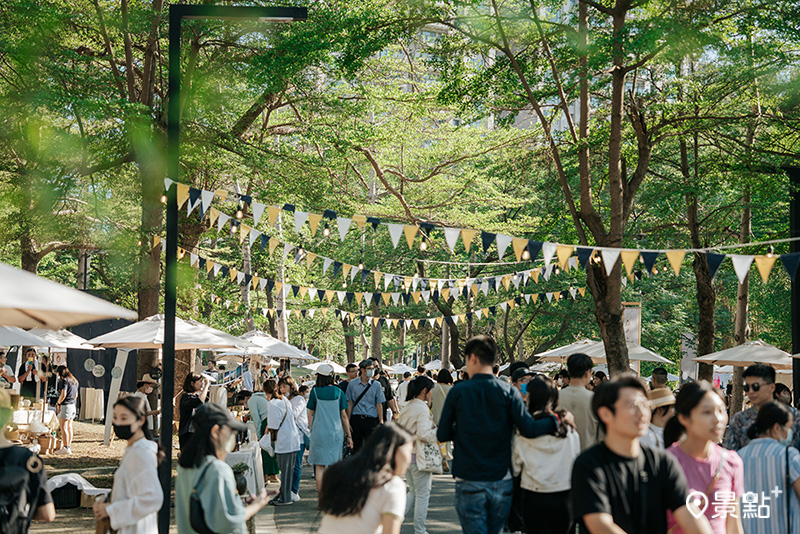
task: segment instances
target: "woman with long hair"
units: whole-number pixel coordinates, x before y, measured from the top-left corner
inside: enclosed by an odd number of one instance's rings
[[[735,511],[724,514],[717,513],[714,506],[707,506],[704,512],[715,534],[742,534],[742,526],[739,500],[744,492],[744,477],[742,460],[735,452],[724,449],[717,444],[722,440],[728,420],[725,404],[717,390],[707,381],[685,383],[676,397],[675,409],[676,413],[667,423],[664,432],[664,443],[667,451],[676,458],[686,476],[689,490],[705,494],[709,503],[715,501],[717,494],[733,496],[725,506],[735,507]],[[668,511],[668,523],[671,533],[679,534],[683,531],[677,526],[672,514]]]
[[[411,463],[413,436],[397,424],[390,422],[375,428],[359,452],[329,467],[322,484],[319,500],[319,508],[323,514],[319,534],[374,534],[381,531],[385,534],[398,534],[404,517],[406,502],[406,485],[402,479]]]
[[[260,440],[266,430],[268,421],[269,400],[263,390],[264,386],[270,381],[275,381],[268,378],[262,382],[262,390],[254,393],[247,401],[247,405],[250,412],[250,416],[257,431],[257,435]],[[279,467],[275,458],[262,449],[261,451],[262,463],[262,470],[267,482],[278,482]]]
[[[294,417],[300,436],[300,447],[296,455],[292,482],[291,497],[295,502],[300,500],[299,493],[299,488],[302,471],[302,462],[304,453],[306,449],[306,441],[309,435],[307,407],[306,400],[300,393],[297,385],[293,377],[289,376],[284,376],[279,382],[279,387],[282,395],[288,398],[292,408]]]
[[[398,424],[412,434],[417,442],[437,444],[436,429],[429,405],[435,384],[431,379],[423,375],[414,378],[408,385],[406,403],[399,415]],[[426,534],[426,522],[432,484],[433,472],[420,470],[417,464],[417,455],[414,455],[406,475],[406,479],[409,490],[407,500],[407,512],[414,505],[414,534]]]
[[[73,422],[77,415],[76,404],[79,389],[77,380],[66,366],[62,365],[57,368],[59,397],[56,406],[58,414],[58,419],[62,437],[63,447],[59,450],[54,454],[72,454],[71,447],[74,435]]]
[[[205,403],[208,396],[210,385],[210,380],[197,373],[188,373],[183,384],[183,392],[179,404],[179,429],[178,433],[179,437],[180,450],[183,451],[185,444],[190,441],[195,430],[193,426],[193,415],[196,409]]]
[[[570,476],[565,476],[564,466],[571,466],[581,451],[579,434],[572,425],[562,424],[555,435],[546,435],[530,439],[517,434],[514,438],[512,461],[515,476],[520,476],[520,483],[524,526],[526,533],[559,534],[566,532],[569,525],[569,512],[567,508],[571,486]],[[552,379],[544,375],[536,375],[522,387],[527,388],[528,402],[528,409],[534,419],[540,419],[557,414],[563,422],[565,410],[557,410],[559,391]]]
[[[344,393],[341,388],[334,385],[333,370],[332,366],[328,364],[320,364],[316,370],[316,382],[310,393],[307,405],[308,421],[310,432],[310,442],[308,463],[314,467],[316,485],[319,493],[323,480],[323,474],[326,468],[342,459],[344,441],[349,447],[353,446],[352,435],[346,411],[348,404]]]
[[[300,447],[300,437],[291,403],[280,393],[279,385],[273,380],[268,380],[263,387],[265,395],[269,401],[268,418],[268,429],[272,431],[275,436],[273,443],[276,458],[281,475],[280,494],[273,499],[268,504],[279,506],[294,504],[291,496],[296,454]]]
[[[227,410],[215,403],[207,403],[198,407],[192,418],[194,432],[181,452],[175,485],[175,516],[178,532],[182,534],[197,532],[202,521],[206,531],[224,533],[247,534],[246,522],[267,504],[268,493],[263,489],[246,507],[239,496],[233,471],[225,461],[226,456],[236,447],[237,431],[245,431],[247,426],[233,417]],[[201,514],[191,504],[193,493],[200,505]]]
[[[793,416],[788,406],[780,401],[770,401],[760,407],[755,421],[748,430],[749,443],[737,452],[742,459],[744,471],[744,486],[748,492],[756,496],[755,502],[745,497],[742,507],[742,522],[745,532],[756,534],[768,534],[781,532],[800,533],[800,452],[791,445],[793,441]],[[762,495],[770,495],[776,488],[782,492],[769,503],[769,518],[750,513],[763,503]],[[787,515],[787,502],[791,504]]]
[[[157,513],[163,502],[163,493],[158,483],[157,463],[160,461],[158,447],[151,437],[146,419],[147,413],[146,404],[141,397],[131,395],[120,398],[115,404],[113,410],[113,429],[118,438],[128,442],[118,469],[115,471],[110,503],[98,502],[94,503],[94,515],[97,520],[109,519],[110,527],[120,534],[158,534]]]

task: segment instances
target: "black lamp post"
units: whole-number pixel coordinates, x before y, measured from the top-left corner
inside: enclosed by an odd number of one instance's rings
[[[307,7],[249,7],[172,4],[169,8],[169,81],[168,96],[168,177],[177,182],[179,178],[179,163],[181,70],[180,66],[181,34],[182,20],[187,19],[250,20],[284,22],[303,21],[307,19]],[[175,323],[177,288],[177,252],[178,220],[177,187],[171,187],[168,192],[166,222],[166,255],[164,301],[165,325],[163,352],[163,386],[162,397],[168,405],[162,408],[161,441],[166,453],[166,458],[159,467],[159,478],[164,494],[164,503],[159,513],[158,525],[160,534],[168,534],[170,513],[172,483],[171,470],[173,412],[171,401],[174,396]]]

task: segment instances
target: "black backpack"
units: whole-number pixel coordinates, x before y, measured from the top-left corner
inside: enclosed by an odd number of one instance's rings
[[[28,468],[29,460],[35,456],[23,447],[14,446],[0,449],[0,531],[4,534],[26,534],[35,511],[30,485],[31,474]],[[41,459],[37,463],[41,466]]]

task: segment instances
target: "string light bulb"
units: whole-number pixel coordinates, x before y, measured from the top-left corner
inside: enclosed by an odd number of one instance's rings
[[[242,219],[244,215],[242,210],[240,206],[237,210],[236,214],[236,218],[238,219]]]
[[[770,245],[767,255],[768,258],[772,258],[774,255],[774,246],[772,245]]]
[[[330,235],[330,229],[327,223],[326,223],[323,229],[323,236],[325,237],[329,237]]]
[[[364,270],[364,265],[363,260],[361,260],[358,265],[358,269],[360,270]]]
[[[529,260],[530,258],[530,254],[528,250],[526,249],[525,249],[522,254],[521,257],[523,260]]]
[[[166,194],[162,194],[160,200],[162,204],[166,204],[168,199]]]
[[[554,271],[557,276],[560,272],[560,268],[558,267],[556,267]]]
[[[428,247],[426,241],[423,239],[420,244],[420,250],[422,251],[426,251]]]

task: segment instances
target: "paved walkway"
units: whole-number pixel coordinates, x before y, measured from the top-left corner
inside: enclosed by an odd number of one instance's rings
[[[261,534],[308,534],[317,532],[321,516],[317,508],[317,494],[310,467],[304,466],[300,489],[301,501],[289,506],[280,507],[266,506],[256,517],[256,533]],[[427,525],[429,534],[451,534],[461,532],[454,507],[454,481],[450,475],[434,475]],[[57,510],[57,520],[53,523],[38,523],[34,522],[30,531],[34,533],[54,533],[65,534],[94,532],[95,522],[90,508]],[[400,534],[413,534],[413,510],[406,517]],[[178,534],[173,519],[170,534]],[[270,491],[276,490],[279,486],[274,483],[267,486]]]

